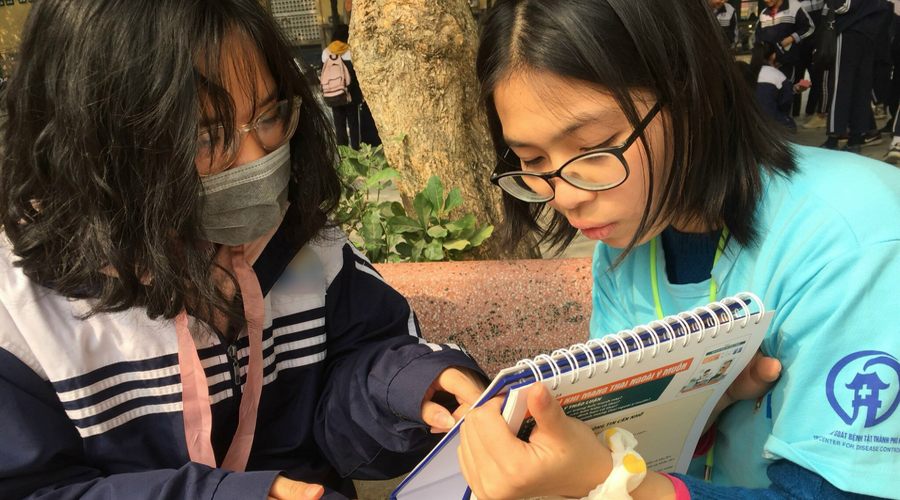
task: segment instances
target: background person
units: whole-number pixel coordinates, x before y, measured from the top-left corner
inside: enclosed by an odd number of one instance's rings
[[[851,382],[865,370],[900,386],[900,337],[872,331],[871,322],[888,311],[900,310],[900,296],[894,293],[900,274],[900,226],[883,222],[900,220],[900,170],[862,157],[791,145],[765,122],[724,44],[705,0],[609,0],[558,2],[547,0],[503,0],[488,12],[481,32],[477,71],[498,162],[493,179],[502,189],[511,240],[517,245],[531,231],[550,242],[565,245],[579,232],[597,242],[593,262],[592,339],[709,303],[713,283],[715,299],[750,290],[776,313],[761,351],[781,361],[758,356],[715,407],[715,458],[711,484],[694,474],[669,476],[651,472],[632,493],[633,498],[831,498],[890,497],[900,490],[900,455],[889,450],[856,447],[853,440],[816,438],[851,434],[872,441],[900,433],[900,421],[891,414],[900,392],[881,392],[882,409],[853,419],[837,410],[860,403]],[[478,498],[518,498],[545,495],[581,497],[605,481],[611,469],[612,455],[584,422],[566,416],[541,383],[528,396],[529,411],[538,423],[528,442],[518,440],[501,417],[499,399],[471,412],[462,425],[459,457],[463,473]]]
[[[317,498],[324,493],[354,497],[352,479],[388,478],[408,471],[482,391],[477,365],[455,346],[431,344],[421,337],[416,319],[405,299],[389,286],[328,219],[340,195],[333,134],[308,80],[298,69],[277,26],[256,0],[41,1],[33,5],[24,32],[19,60],[1,105],[9,117],[2,129],[0,168],[0,415],[0,498],[211,498],[216,499]],[[432,400],[445,392],[463,405],[448,409]]]

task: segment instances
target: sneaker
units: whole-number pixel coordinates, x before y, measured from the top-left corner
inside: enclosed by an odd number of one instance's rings
[[[884,156],[883,161],[893,165],[897,165],[900,161],[900,144],[894,144],[890,149]]]
[[[814,114],[802,125],[802,128],[807,129],[811,129],[822,128],[826,127],[827,123],[824,115]]]
[[[872,131],[865,134],[862,139],[861,147],[866,147],[878,145],[882,144],[883,140],[880,131]]]
[[[826,149],[835,150],[839,150],[838,138],[834,136],[829,136],[825,142],[819,147]]]
[[[853,153],[860,154],[862,146],[859,144],[851,144],[848,142],[849,143],[840,149],[842,151]]]

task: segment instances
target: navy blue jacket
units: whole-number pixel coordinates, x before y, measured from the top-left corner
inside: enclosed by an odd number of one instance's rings
[[[802,56],[802,51],[798,48],[801,44],[812,36],[815,30],[815,26],[809,15],[797,0],[784,0],[778,11],[773,16],[772,9],[766,8],[760,14],[755,31],[755,38],[757,43],[764,42],[769,42],[782,50],[781,41],[790,36],[794,39],[794,44],[780,56],[779,60],[789,64],[796,64]]]
[[[855,31],[866,35],[874,40],[879,32],[880,14],[892,12],[892,6],[882,0],[826,0],[826,6],[829,11],[835,11],[835,27],[838,32]]]
[[[437,442],[419,416],[425,391],[440,371],[453,365],[478,370],[474,362],[456,346],[432,344],[422,339],[411,307],[341,235],[324,235],[298,252],[286,251],[278,232],[254,266],[265,296],[264,378],[255,437],[246,472],[234,472],[190,462],[185,443],[174,323],[149,319],[142,310],[98,314],[82,320],[76,317],[88,310],[85,301],[68,300],[32,283],[15,264],[8,239],[0,232],[0,464],[0,498],[264,499],[279,471],[292,478],[318,483],[347,496],[355,495],[349,478],[378,479],[393,477],[406,472]],[[246,376],[247,337],[241,337],[232,348],[215,335],[203,335],[202,323],[192,319],[192,333],[208,380],[213,419],[212,442],[220,464],[236,428],[241,386]]]
[[[725,38],[729,43],[729,45],[734,45],[738,37],[739,31],[737,10],[728,3],[724,4],[718,9],[713,12],[716,18]]]
[[[793,84],[782,72],[772,66],[763,66],[758,77],[755,89],[757,103],[764,113],[780,124],[794,130],[796,129],[796,124],[791,116],[791,109],[794,97]]]

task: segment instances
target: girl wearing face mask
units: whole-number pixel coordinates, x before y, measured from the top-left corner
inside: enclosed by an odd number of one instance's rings
[[[564,247],[578,232],[595,241],[591,335],[594,339],[747,290],[757,295],[776,315],[761,349],[767,357],[758,356],[718,404],[709,441],[715,441],[710,484],[693,474],[669,476],[614,466],[612,454],[583,422],[566,416],[540,383],[529,395],[529,409],[538,424],[527,442],[516,439],[502,419],[498,400],[472,411],[462,426],[459,456],[463,473],[479,499],[558,495],[582,498],[603,482],[601,498],[840,498],[897,497],[900,456],[892,446],[857,446],[900,435],[900,339],[893,325],[900,303],[900,170],[854,155],[791,145],[767,123],[723,44],[705,0],[502,0],[488,13],[482,28],[477,67],[498,164],[492,180],[504,191],[504,201],[514,243],[530,231]],[[871,381],[867,396],[855,390],[863,379]],[[605,484],[612,477],[634,477],[634,481]]]
[[[328,221],[339,195],[334,141],[327,120],[273,22],[255,0],[41,1],[33,6],[23,36],[19,60],[4,97],[3,147],[0,162],[0,416],[0,498],[317,498],[327,489],[335,495],[354,496],[351,478],[387,478],[409,470],[482,389],[477,365],[456,347],[424,341],[410,307]],[[454,413],[430,400],[436,392],[451,392],[462,405]]]

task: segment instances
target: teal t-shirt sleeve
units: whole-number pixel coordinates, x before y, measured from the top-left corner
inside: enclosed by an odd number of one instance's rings
[[[767,339],[769,350],[774,356],[787,362],[780,380],[772,392],[772,402],[775,417],[765,449],[770,458],[782,457],[815,472],[840,489],[881,496],[900,491],[900,410],[896,407],[900,399],[900,330],[897,325],[900,300],[897,279],[900,275],[900,241],[884,241],[851,249],[825,263],[809,280],[805,274],[793,282],[786,276],[777,316],[781,319],[777,334]],[[810,255],[812,266],[817,256]],[[858,480],[866,477],[864,485]]]
[[[590,323],[590,338],[598,338],[634,326],[626,317],[626,310],[620,298],[620,293],[614,280],[614,272],[609,269],[614,257],[610,257],[610,248],[603,244],[598,244],[594,251],[592,267],[593,276],[592,293],[592,311]]]

